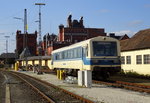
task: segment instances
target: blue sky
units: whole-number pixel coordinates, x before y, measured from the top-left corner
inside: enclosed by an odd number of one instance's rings
[[[134,34],[140,30],[150,28],[150,12],[150,0],[0,0],[0,5],[1,3],[0,10],[1,15],[0,18],[0,54],[6,51],[6,41],[5,36],[10,36],[9,41],[9,46],[8,51],[10,52],[14,52],[15,46],[15,35],[17,30],[22,30],[23,33],[23,22],[20,20],[14,19],[14,17],[18,17],[23,18],[24,16],[24,9],[27,9],[28,15],[28,33],[32,33],[36,30],[38,30],[38,23],[34,22],[39,19],[38,18],[38,6],[33,5],[36,3],[45,3],[46,5],[42,7],[42,36],[46,33],[53,33],[58,34],[58,26],[63,23],[66,27],[66,20],[69,14],[71,13],[72,15],[72,19],[79,19],[82,15],[84,18],[84,25],[85,27],[96,28],[105,28],[105,32],[108,33],[113,32],[117,34],[118,35],[127,34],[131,37]]]

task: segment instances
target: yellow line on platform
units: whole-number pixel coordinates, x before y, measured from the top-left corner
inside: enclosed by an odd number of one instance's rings
[[[4,76],[6,80],[6,87],[5,98],[5,103],[11,103],[10,100],[10,91],[9,84],[7,84],[8,81],[9,83],[7,76],[5,74]]]
[[[10,100],[10,91],[9,84],[6,84],[6,92],[5,99],[5,103],[11,103]]]

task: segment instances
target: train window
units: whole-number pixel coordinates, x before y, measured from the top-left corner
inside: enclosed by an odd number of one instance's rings
[[[62,54],[62,59],[64,59],[64,52],[60,53]]]
[[[61,57],[61,53],[56,53],[55,56],[54,60],[55,58],[55,60],[59,60],[63,57]]]
[[[117,46],[116,42],[107,42],[93,41],[93,55],[96,56],[117,56]]]
[[[60,61],[61,56],[60,58],[60,53],[57,53],[56,57],[58,61],[59,59]]]
[[[64,51],[64,59],[67,59],[68,58],[68,54],[67,51]]]
[[[74,51],[74,58],[77,58],[77,48],[73,49]]]
[[[56,60],[56,54],[55,54],[52,56],[53,60]]]
[[[71,54],[70,52],[71,55],[70,58],[75,58],[74,55],[74,49],[72,49],[70,50]]]
[[[77,48],[77,58],[79,58],[79,48]]]
[[[63,52],[59,53],[59,60],[63,59],[62,58],[62,53]]]
[[[52,60],[55,60],[55,56],[56,55],[52,54]]]
[[[56,52],[55,56],[55,60],[59,60],[58,54]]]
[[[72,58],[71,57],[71,52],[72,51],[68,50],[68,59]]]
[[[70,50],[70,58],[71,58],[75,57],[72,55],[74,55],[73,50]]]
[[[83,48],[79,47],[77,48],[76,48],[68,50],[62,52],[56,53],[52,56],[55,57],[52,59],[56,60],[69,59],[77,58],[81,58],[82,56],[82,49]]]
[[[57,53],[56,56],[56,60],[59,60],[59,53]]]
[[[78,48],[77,49],[77,58],[81,58],[82,56],[82,51],[81,53],[82,49],[81,51],[82,48],[80,47]]]

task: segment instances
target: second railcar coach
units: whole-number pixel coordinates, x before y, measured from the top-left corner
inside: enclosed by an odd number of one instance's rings
[[[52,53],[52,69],[59,70],[57,69],[61,69],[65,70],[66,73],[70,75],[76,74],[77,76],[77,71],[80,70],[91,70],[92,72],[92,77],[98,78],[101,77],[105,79],[110,75],[118,72],[121,70],[120,57],[120,46],[119,41],[115,39],[110,37],[98,36],[99,37],[92,38],[75,44],[65,47],[55,50]]]

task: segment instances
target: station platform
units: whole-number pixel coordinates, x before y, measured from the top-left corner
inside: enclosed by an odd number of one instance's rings
[[[64,80],[59,80],[56,75],[50,74],[45,74],[45,73],[38,75],[38,74],[31,71],[18,71],[18,72],[26,74],[48,82],[55,85],[74,93],[83,97],[91,100],[95,102],[96,103],[149,103],[150,99],[150,95],[145,93],[141,93],[128,90],[117,88],[109,87],[105,85],[94,84],[93,83],[91,88],[82,87],[77,84],[66,83]]]

